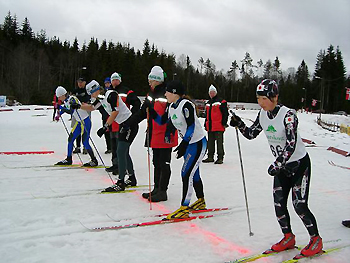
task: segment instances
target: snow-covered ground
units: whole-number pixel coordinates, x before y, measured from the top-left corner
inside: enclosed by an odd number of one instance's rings
[[[96,190],[109,186],[111,182],[104,169],[78,169],[42,168],[36,166],[53,164],[66,157],[67,135],[62,123],[51,122],[52,110],[35,110],[31,111],[0,112],[0,151],[32,151],[53,150],[55,154],[35,155],[0,155],[0,262],[46,263],[67,262],[134,262],[197,262],[206,263],[223,262],[260,252],[268,248],[282,237],[274,212],[272,197],[272,178],[267,173],[267,168],[273,160],[263,133],[256,140],[249,141],[240,136],[253,236],[249,235],[235,129],[229,127],[225,135],[225,159],[222,165],[202,164],[200,168],[208,208],[233,206],[232,214],[214,218],[173,224],[132,229],[92,232],[83,227],[80,222],[89,227],[131,223],[147,219],[113,222],[107,215],[116,219],[132,218],[176,210],[180,205],[182,185],[180,175],[182,160],[172,159],[172,176],[168,193],[168,201],[152,205],[152,211],[149,205],[140,195],[147,189],[140,189],[131,193],[103,195]],[[350,135],[325,131],[316,124],[316,114],[299,113],[301,136],[315,142],[319,147],[307,147],[312,161],[312,178],[309,205],[316,218],[323,241],[342,239],[335,244],[326,243],[325,248],[334,246],[350,244],[350,229],[341,225],[341,220],[350,219],[350,170],[328,165],[328,160],[343,166],[350,166],[350,158],[326,150],[329,145],[350,152]],[[137,136],[131,148],[131,152],[139,184],[148,184],[147,153],[143,146],[145,135],[145,122],[142,122]],[[104,154],[106,143],[95,134],[101,123],[99,112],[92,112],[93,123],[92,138],[106,164],[110,166],[110,155]],[[291,203],[289,205],[293,229],[299,245],[308,244],[309,238],[304,226],[293,210]],[[314,259],[309,262],[349,262],[350,247],[340,251]],[[278,262],[293,257],[297,252],[292,251],[263,259],[256,262]],[[236,111],[249,125],[256,118],[257,110]],[[66,124],[70,127],[67,114],[64,118]],[[81,155],[84,161],[88,161],[87,155]],[[79,164],[79,159],[74,155],[74,162]]]

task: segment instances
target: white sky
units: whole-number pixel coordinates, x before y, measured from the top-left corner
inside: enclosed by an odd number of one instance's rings
[[[223,0],[217,1],[201,0],[177,0],[150,1],[132,0],[101,0],[97,1],[87,0],[83,1],[71,0],[49,1],[29,0],[0,0],[0,14],[1,24],[9,9],[12,15],[16,14],[18,20],[21,24],[26,16],[29,20],[32,28],[35,33],[45,28],[48,37],[58,36],[62,41],[66,40],[73,41],[77,36],[81,47],[84,41],[89,42],[91,37],[96,37],[101,45],[103,39],[124,43],[128,42],[131,46],[141,50],[146,39],[155,44],[161,52],[162,48],[167,53],[174,53],[178,59],[181,54],[188,55],[196,68],[199,57],[208,58],[216,65],[217,70],[223,69],[227,71],[234,60],[239,61],[243,59],[246,52],[250,52],[254,64],[260,59],[265,63],[269,58],[272,62],[278,56],[283,70],[292,67],[298,68],[303,58],[307,64],[311,73],[313,73],[317,55],[321,49],[326,50],[330,45],[339,46],[342,53],[347,72],[350,73],[350,36],[349,32],[350,20],[350,2],[346,0],[336,0],[330,1],[308,0],[285,1],[271,0],[260,1],[248,0]]]

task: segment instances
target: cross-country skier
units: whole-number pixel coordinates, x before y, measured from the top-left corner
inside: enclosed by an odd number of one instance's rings
[[[203,186],[199,170],[199,166],[206,152],[207,146],[207,141],[204,130],[196,114],[195,105],[189,100],[185,98],[184,99],[185,89],[183,85],[180,81],[175,80],[170,82],[167,84],[165,96],[170,104],[164,114],[160,117],[152,107],[150,107],[150,115],[155,119],[157,123],[162,124],[171,121],[174,126],[177,130],[182,140],[178,147],[173,151],[177,153],[176,159],[184,157],[184,163],[181,172],[183,187],[183,194],[180,208],[167,216],[166,219],[188,218],[191,210],[205,209],[206,206],[204,196]],[[191,197],[194,189],[198,200],[190,206]]]
[[[171,174],[171,168],[170,164],[171,160],[172,147],[178,146],[178,136],[175,128],[171,123],[160,125],[151,118],[149,118],[148,110],[149,104],[156,110],[159,115],[163,115],[169,104],[165,96],[166,86],[164,70],[159,66],[154,66],[151,70],[148,76],[148,79],[150,90],[145,99],[140,109],[128,122],[135,122],[140,123],[142,120],[147,119],[147,133],[145,142],[145,146],[152,148],[153,155],[154,177],[154,188],[151,193],[143,193],[142,197],[152,202],[167,201],[167,191]]]
[[[59,85],[56,90],[56,95],[60,101],[64,102],[60,107],[60,115],[67,113],[71,114],[75,118],[77,122],[72,128],[71,132],[68,139],[68,143],[67,158],[55,164],[58,165],[71,165],[72,163],[73,142],[78,136],[82,134],[82,138],[83,144],[88,153],[91,158],[90,162],[84,164],[84,166],[91,167],[97,166],[98,162],[95,157],[89,142],[90,133],[91,129],[91,120],[88,112],[78,108],[81,104],[77,97],[68,95],[66,89]]]
[[[130,109],[132,114],[137,113],[140,108],[141,102],[139,98],[137,97],[135,92],[124,85],[122,81],[121,74],[115,72],[110,76],[111,84],[110,89],[117,91],[118,95],[129,109]],[[118,156],[117,151],[118,147],[119,125],[118,123],[114,121],[111,126],[109,131],[110,131],[111,144],[112,158],[112,166],[107,168],[106,170],[113,173],[114,175],[118,175]],[[136,185],[134,181],[130,182],[128,178],[125,182],[128,186],[132,186]]]
[[[309,156],[302,141],[300,134],[297,129],[298,125],[298,119],[294,110],[288,108],[278,103],[278,84],[273,80],[267,79],[258,84],[256,93],[258,102],[261,108],[255,121],[251,127],[247,127],[241,119],[241,118],[234,114],[231,118],[230,125],[238,128],[243,135],[248,139],[254,139],[263,131],[267,138],[271,151],[276,160],[268,167],[268,173],[274,177],[273,194],[276,216],[284,236],[282,240],[271,247],[271,251],[281,251],[294,248],[295,244],[295,237],[291,230],[290,217],[287,208],[287,201],[290,190],[292,190],[292,197],[294,209],[304,224],[310,236],[310,242],[296,257],[305,257],[312,256],[320,252],[323,246],[322,239],[319,234],[315,218],[309,209],[308,202],[311,172],[311,165]]]
[[[103,192],[117,192],[124,191],[127,184],[124,182],[127,171],[129,175],[128,180],[130,184],[136,186],[137,183],[132,160],[129,153],[130,146],[137,134],[139,128],[137,123],[130,126],[125,125],[124,122],[128,120],[132,114],[130,110],[116,91],[112,89],[107,91],[103,100],[97,98],[100,92],[100,87],[97,81],[93,80],[87,85],[87,89],[92,97],[96,99],[92,105],[84,104],[80,108],[90,111],[95,110],[103,106],[109,115],[104,126],[97,131],[98,136],[100,137],[107,132],[113,122],[117,122],[119,125],[118,144],[117,153],[118,159],[119,175],[117,183],[105,189]]]

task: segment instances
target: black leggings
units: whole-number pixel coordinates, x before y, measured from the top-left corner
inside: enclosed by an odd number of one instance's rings
[[[303,222],[310,236],[314,236],[318,235],[318,230],[316,220],[314,216],[308,207],[308,201],[311,172],[311,165],[309,156],[307,153],[306,156],[299,160],[300,162],[299,166],[295,170],[295,172],[287,172],[283,170],[280,174],[274,177],[273,195],[276,215],[282,231],[284,234],[292,232],[290,222],[290,218],[287,207],[288,194],[292,188],[292,200],[294,208],[296,212]]]

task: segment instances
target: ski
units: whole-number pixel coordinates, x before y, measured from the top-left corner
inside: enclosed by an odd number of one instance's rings
[[[324,255],[341,250],[342,249],[348,247],[350,247],[350,245],[344,245],[346,246],[341,246],[328,249],[324,250],[321,252],[313,256],[306,257],[301,254],[299,254],[292,259],[283,261],[282,263],[290,263],[299,262],[299,260],[306,259],[311,259]]]
[[[294,249],[290,249],[278,252],[275,252],[271,250],[271,252],[264,254],[264,252],[266,252],[270,250],[270,248],[262,253],[255,254],[250,256],[244,257],[234,260],[226,262],[224,263],[239,263],[248,262],[252,262],[261,258],[268,257],[283,253],[292,251]],[[338,239],[334,240],[325,241],[322,243],[335,243],[341,241],[341,239]],[[307,245],[302,245],[300,246],[295,246],[295,249],[300,250]]]
[[[115,222],[119,222],[131,220],[137,219],[161,217],[165,217],[170,214],[168,213],[162,213],[164,214],[148,215],[133,218],[115,219],[106,213],[107,217],[108,217]],[[215,208],[199,210],[195,210],[191,211],[191,214],[197,214],[201,213],[214,212],[231,210],[234,208],[232,207],[225,207],[221,208]]]
[[[38,199],[47,199],[60,198],[64,198],[78,196],[90,195],[99,194],[103,195],[110,194],[118,194],[127,193],[136,192],[136,190],[129,189],[125,189],[127,190],[116,192],[90,192],[92,191],[86,192],[81,192],[69,194],[60,194],[52,196],[36,196],[32,194],[33,198]]]
[[[206,215],[191,216],[187,218],[181,219],[163,220],[165,219],[150,221],[148,221],[137,223],[122,225],[109,226],[99,227],[89,228],[84,225],[80,222],[84,227],[92,231],[114,230],[118,230],[125,229],[141,227],[152,226],[169,224],[182,222],[191,221],[197,219],[204,219],[216,217],[225,215],[232,214],[232,212],[225,212],[227,213],[223,213]]]
[[[22,169],[47,168],[57,168],[66,169],[81,168],[85,169],[96,168],[104,168],[106,167],[101,165],[92,167],[85,167],[81,165],[83,164],[74,164],[70,165],[45,165],[29,166],[11,167],[7,167],[5,168],[14,169]]]
[[[336,164],[332,161],[327,160],[329,161],[328,162],[330,165],[344,169],[346,169],[350,170],[350,167],[344,166],[343,166]]]

